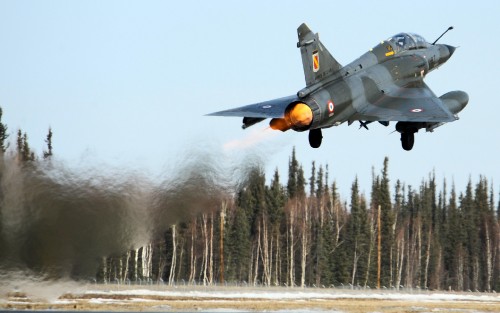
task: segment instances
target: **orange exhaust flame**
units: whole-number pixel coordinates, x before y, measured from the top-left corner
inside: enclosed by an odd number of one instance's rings
[[[283,118],[273,118],[270,122],[269,126],[270,124],[271,129],[276,130],[286,131],[290,129],[292,125],[288,124],[286,120]]]
[[[309,106],[303,103],[297,103],[292,109],[289,114],[289,118],[291,122],[294,126],[301,127],[308,126],[311,124],[313,117],[312,111]]]
[[[313,115],[312,111],[309,106],[303,103],[298,103],[292,107],[290,111],[286,114],[284,118],[275,118],[270,121],[270,126],[273,130],[277,130],[286,131],[293,127],[301,128],[310,125],[313,119]]]

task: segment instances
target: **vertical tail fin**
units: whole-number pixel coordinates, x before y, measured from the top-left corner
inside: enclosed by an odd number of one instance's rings
[[[318,82],[336,72],[340,70],[342,67],[331,55],[319,40],[319,35],[313,33],[305,23],[301,24],[297,30],[298,36],[298,40],[297,47],[300,48],[305,78],[307,87]]]

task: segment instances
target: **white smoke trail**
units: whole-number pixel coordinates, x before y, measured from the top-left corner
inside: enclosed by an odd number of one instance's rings
[[[239,139],[232,140],[228,142],[223,145],[224,150],[227,151],[242,149],[246,149],[252,147],[277,135],[279,132],[271,129],[270,127],[267,127],[263,129],[255,128],[250,130],[243,138]]]

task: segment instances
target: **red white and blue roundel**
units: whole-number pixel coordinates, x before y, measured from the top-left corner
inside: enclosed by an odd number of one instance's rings
[[[413,108],[415,109],[411,109],[410,112],[413,113],[418,113],[423,112],[423,109],[417,108]]]
[[[328,102],[328,109],[330,116],[334,114],[334,107],[335,107],[333,102],[334,101],[330,100]]]

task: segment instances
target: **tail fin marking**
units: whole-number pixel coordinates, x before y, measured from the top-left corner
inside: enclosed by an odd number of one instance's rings
[[[302,23],[297,30],[298,36],[298,40],[297,47],[300,48],[305,78],[307,87],[320,81],[343,68],[331,55],[327,49],[323,45],[319,39],[319,35],[313,33],[305,23]]]

